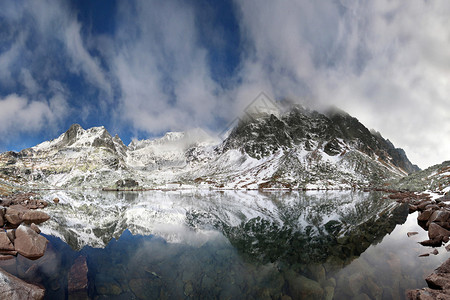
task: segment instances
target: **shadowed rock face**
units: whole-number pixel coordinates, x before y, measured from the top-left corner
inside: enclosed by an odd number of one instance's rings
[[[377,155],[381,160],[392,163],[406,172],[411,173],[421,169],[411,163],[402,149],[396,148],[389,140],[385,140],[379,133],[373,133],[355,118],[340,110],[334,109],[325,114],[307,110],[297,105],[288,113],[279,118],[272,115],[268,117],[242,121],[232,132],[224,144],[224,150],[237,148],[242,149],[253,158],[262,158],[280,149],[288,149],[295,145],[302,145],[306,149],[316,143],[328,154],[333,156],[342,153],[345,147],[339,143],[339,139],[349,144],[354,145],[361,151],[370,156]]]
[[[78,124],[73,124],[66,132],[61,143],[61,146],[69,146],[76,142],[77,139],[80,133],[83,128]]]

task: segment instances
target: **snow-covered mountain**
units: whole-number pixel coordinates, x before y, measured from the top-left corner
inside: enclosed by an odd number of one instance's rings
[[[266,114],[241,120],[225,140],[221,141],[200,129],[183,132],[169,132],[160,139],[133,141],[126,147],[118,136],[112,137],[104,127],[94,127],[86,130],[76,123],[57,138],[18,152],[7,152],[0,154],[0,172],[2,180],[28,184],[35,187],[88,188],[112,187],[118,180],[130,178],[136,181],[144,188],[217,188],[230,189],[293,188],[311,189],[322,188],[348,188],[378,184],[383,181],[404,176],[418,170],[417,166],[411,164],[403,150],[394,147],[390,141],[385,139],[377,132],[370,131],[356,119],[344,112],[334,109],[324,114],[297,106],[280,116]]]

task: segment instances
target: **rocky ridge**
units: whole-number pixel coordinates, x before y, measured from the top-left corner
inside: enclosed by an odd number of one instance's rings
[[[355,118],[336,109],[323,114],[297,106],[279,116],[265,114],[256,118],[242,119],[222,143],[200,129],[184,132],[168,133],[160,139],[135,141],[126,147],[118,136],[112,137],[104,127],[94,127],[86,130],[76,123],[56,139],[19,152],[7,152],[0,154],[0,176],[10,183],[13,178],[19,185],[25,183],[38,188],[73,187],[89,187],[98,188],[107,187],[124,178],[135,180],[142,188],[169,188],[174,185],[190,188],[241,189],[285,188],[292,189],[346,189],[380,184],[388,180],[403,177],[419,169],[408,160],[402,149],[395,148],[389,140],[385,140],[379,133],[369,130]]]
[[[424,170],[411,174],[407,177],[401,178],[391,184],[390,188],[401,190],[419,191],[423,191],[427,190],[439,192],[443,194],[450,192],[450,161],[445,161],[445,162],[430,167]]]

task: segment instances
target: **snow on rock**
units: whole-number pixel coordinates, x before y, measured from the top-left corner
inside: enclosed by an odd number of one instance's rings
[[[388,140],[384,140],[379,133],[372,133],[354,118],[340,112],[325,115],[296,106],[283,116],[265,114],[260,118],[240,122],[223,142],[200,129],[195,129],[184,132],[168,132],[161,138],[150,140],[134,140],[126,147],[117,135],[112,137],[103,126],[84,129],[76,123],[57,138],[17,153],[11,152],[0,154],[0,173],[17,178],[35,187],[54,188],[95,188],[112,187],[117,180],[129,178],[138,182],[140,187],[151,188],[176,189],[181,188],[216,189],[346,189],[365,186],[404,176],[416,168],[407,159],[403,150],[395,148]]]

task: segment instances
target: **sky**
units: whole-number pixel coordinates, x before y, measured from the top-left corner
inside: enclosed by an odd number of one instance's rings
[[[166,131],[180,131],[198,127],[219,133],[262,91],[276,100],[287,99],[315,109],[333,105],[345,110],[369,128],[377,130],[397,147],[403,148],[412,162],[424,168],[450,159],[450,2],[446,0],[376,0],[340,0],[294,1],[248,0],[244,1],[168,0],[162,1],[144,0],[116,1],[112,0],[36,1],[3,1],[0,5],[0,151],[17,151],[57,137],[76,122],[84,127],[105,126],[112,135],[117,133],[127,145],[132,140],[162,136]]]

